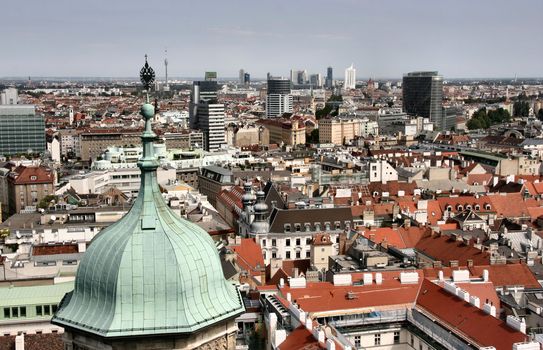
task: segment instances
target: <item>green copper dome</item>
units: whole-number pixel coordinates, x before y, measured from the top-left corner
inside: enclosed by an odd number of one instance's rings
[[[146,128],[142,136],[144,155],[138,164],[142,172],[140,192],[131,209],[122,219],[102,231],[93,239],[78,268],[74,290],[66,295],[52,321],[58,325],[91,333],[104,337],[115,337],[185,333],[191,333],[205,327],[237,316],[244,311],[239,291],[224,278],[219,256],[214,243],[209,234],[196,225],[179,217],[166,204],[160,193],[156,178],[157,161],[152,152],[152,143],[157,137],[152,131],[150,121],[154,113],[153,105],[146,104],[140,109],[146,121]]]

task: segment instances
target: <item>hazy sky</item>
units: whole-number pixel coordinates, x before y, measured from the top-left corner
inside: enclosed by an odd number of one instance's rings
[[[382,77],[399,78],[405,72],[416,70],[437,70],[446,77],[464,77],[543,76],[543,0],[325,0],[191,0],[147,0],[14,0],[1,2],[0,11],[0,76],[137,76],[146,52],[159,76],[163,75],[164,48],[168,48],[169,76],[202,76],[205,70],[217,70],[220,77],[236,77],[241,67],[256,77],[264,77],[267,73],[287,76],[290,69],[307,69],[309,73],[324,73],[328,65],[334,66],[335,77],[343,78],[344,68],[354,62],[358,77]]]

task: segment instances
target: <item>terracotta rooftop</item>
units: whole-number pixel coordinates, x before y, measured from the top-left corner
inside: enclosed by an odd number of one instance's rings
[[[78,248],[77,244],[56,244],[54,245],[34,245],[32,248],[32,255],[36,256],[45,255],[67,254],[71,254],[78,253]]]
[[[39,166],[35,166],[29,167],[21,165],[14,169],[9,175],[9,181],[17,185],[24,184],[36,184],[53,183],[54,179],[54,176],[50,169],[43,167]]]
[[[288,286],[280,288],[281,293],[284,297],[287,293],[291,293],[292,300],[296,302],[299,307],[306,312],[315,313],[330,313],[336,311],[343,313],[347,310],[353,309],[384,308],[395,306],[399,306],[403,307],[414,304],[422,279],[422,272],[419,271],[419,283],[403,284],[399,282],[400,271],[386,271],[382,272],[383,280],[382,284],[373,283],[369,285],[336,286],[328,282],[308,282],[306,288],[292,288]],[[357,274],[352,274],[353,281],[362,279],[362,273]],[[349,299],[345,296],[350,292],[355,294],[355,299]]]
[[[526,341],[526,336],[520,332],[514,330],[498,319],[485,313],[480,309],[466,302],[446,291],[442,288],[428,280],[424,280],[417,299],[417,308],[435,317],[436,321],[452,331],[470,339],[480,347],[493,346],[498,350],[511,350],[514,343]]]
[[[232,248],[237,255],[238,256],[237,263],[242,269],[246,271],[252,276],[260,276],[261,274],[260,269],[265,267],[261,249],[259,245],[253,239],[249,238],[241,239],[241,244],[237,246],[232,246]]]
[[[472,244],[468,245],[461,241],[457,241],[454,237],[445,235],[435,234],[427,234],[421,238],[415,246],[415,249],[419,252],[437,261],[442,261],[443,264],[448,265],[454,260],[458,261],[460,266],[467,266],[467,260],[472,260],[475,265],[489,265],[490,261],[490,254],[487,252],[483,252],[479,249],[475,248]]]

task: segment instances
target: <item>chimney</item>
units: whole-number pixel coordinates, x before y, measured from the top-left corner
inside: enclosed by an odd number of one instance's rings
[[[24,334],[21,333],[15,337],[15,350],[24,350],[25,346],[24,341]]]

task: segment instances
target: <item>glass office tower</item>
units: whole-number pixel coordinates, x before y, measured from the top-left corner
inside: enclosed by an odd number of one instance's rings
[[[20,153],[40,153],[45,152],[46,147],[45,130],[45,122],[43,116],[36,114],[34,105],[0,105],[0,155],[12,155]]]

